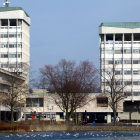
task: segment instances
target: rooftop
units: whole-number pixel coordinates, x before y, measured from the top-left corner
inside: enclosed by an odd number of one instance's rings
[[[126,28],[140,28],[140,22],[104,22],[106,23],[101,23],[99,27],[105,26],[106,27],[113,27]]]
[[[0,12],[10,11],[23,10],[28,18],[30,16],[20,7],[0,7]]]

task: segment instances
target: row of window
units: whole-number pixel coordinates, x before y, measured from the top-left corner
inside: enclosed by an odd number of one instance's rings
[[[133,61],[133,64],[140,64],[140,60],[118,60],[112,61],[114,60],[107,60],[105,63],[106,64],[132,64]],[[102,64],[104,64],[104,60],[103,62],[102,60]],[[123,63],[123,62],[124,62],[125,63]]]
[[[123,85],[128,86],[129,85],[133,85],[131,84],[136,85],[140,85],[140,81],[132,81],[134,82],[130,81],[124,81],[124,82],[120,80],[121,81],[116,81],[115,84],[118,85],[122,86]],[[105,86],[110,86],[112,84],[109,82],[104,83],[107,85]]]
[[[8,26],[10,27],[6,26],[1,26],[0,29],[21,29],[21,27],[19,26]]]
[[[140,34],[138,33],[133,33],[135,34],[129,33],[125,33],[127,34],[122,35],[124,34],[105,34],[107,35],[101,34],[100,37],[102,42],[107,41],[114,41],[112,40],[117,41],[122,41],[123,39],[123,35],[124,37],[124,41],[132,41],[132,39],[135,41],[140,41]]]
[[[108,41],[106,42],[105,43],[106,44],[113,44],[111,45],[116,44],[122,44],[122,40],[121,42],[119,41],[114,41],[116,42],[110,41]],[[124,41],[123,44],[132,44],[132,41]],[[140,44],[140,42],[137,42],[133,41],[133,44]],[[104,42],[101,42],[101,44],[105,44],[104,43]]]
[[[22,36],[21,32],[20,34],[13,34],[9,33],[11,34],[1,34],[0,37],[3,38],[9,38],[7,37],[12,38],[21,38]]]
[[[115,51],[111,50],[108,50],[102,51],[102,54],[124,54],[122,53],[127,54],[131,54],[133,52],[135,54],[139,54],[140,53],[140,49],[132,49],[134,50],[129,49],[125,49],[123,50],[113,50]]]
[[[22,56],[22,54],[20,53],[16,54],[18,53],[13,53],[7,54],[9,53],[2,53],[4,54],[0,54],[0,58],[21,58]]]
[[[133,75],[131,74],[136,75],[140,75],[140,70],[136,70],[130,71],[132,70],[127,70],[121,71],[123,70],[116,70],[115,73],[115,75],[123,75],[121,74],[128,75]],[[107,73],[111,74],[113,73],[109,72]],[[103,71],[102,73],[104,73]]]
[[[21,43],[19,44],[14,43],[12,44],[7,45],[9,44],[0,44],[0,48],[18,48],[22,48],[22,44]],[[8,47],[8,46],[9,46],[10,47]]]
[[[13,64],[9,63],[11,64],[6,63],[2,63],[0,66],[2,67],[0,68],[9,68],[7,67],[12,68],[16,68],[18,64],[18,68],[21,68],[21,64],[11,63]]]

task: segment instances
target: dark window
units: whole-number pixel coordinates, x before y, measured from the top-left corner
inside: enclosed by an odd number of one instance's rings
[[[135,33],[134,36],[134,41],[140,41],[140,34],[139,33]]]
[[[108,107],[108,97],[98,97],[96,98],[97,102],[97,107]]]
[[[113,41],[113,34],[107,34],[106,37],[106,41]]]
[[[8,20],[6,19],[2,19],[1,22],[1,26],[8,26]]]
[[[133,60],[133,64],[140,64],[140,60]]]
[[[115,41],[122,41],[122,34],[116,34],[115,37]]]
[[[16,26],[16,19],[10,19],[10,26]]]
[[[100,35],[101,41],[102,42],[104,42],[104,34],[102,34]]]
[[[8,58],[8,54],[1,54],[1,58]]]
[[[32,105],[31,98],[26,98],[26,107],[31,107]]]
[[[132,35],[133,34],[124,34],[124,41],[131,41]]]

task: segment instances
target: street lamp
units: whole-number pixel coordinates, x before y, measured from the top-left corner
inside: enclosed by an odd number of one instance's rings
[[[49,110],[50,118],[50,125],[51,123],[51,111],[53,110],[53,106],[47,106],[48,110]]]

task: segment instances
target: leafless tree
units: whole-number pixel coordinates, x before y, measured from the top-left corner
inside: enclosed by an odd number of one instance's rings
[[[97,70],[93,64],[94,63],[92,63],[88,61],[84,61],[82,62],[77,66],[75,62],[63,60],[61,60],[56,66],[48,65],[47,65],[43,68],[40,70],[41,74],[40,79],[41,79],[39,85],[44,86],[42,87],[46,89],[50,91],[48,92],[55,93],[53,97],[54,100],[57,106],[64,112],[66,112],[66,120],[68,121],[71,116],[76,109],[77,109],[84,106],[85,105],[91,100],[89,97],[89,93],[94,92],[97,90],[98,85],[98,81]]]
[[[122,108],[121,103],[126,96],[123,94],[124,88],[125,90],[126,85],[123,85],[122,80],[122,75],[118,75],[117,73],[117,69],[115,68],[118,66],[113,66],[113,68],[109,68],[104,71],[104,76],[102,73],[102,78],[104,79],[105,83],[101,83],[104,84],[104,89],[103,89],[104,91],[102,92],[106,93],[102,96],[107,96],[108,98],[108,104],[111,108],[113,110],[113,114],[114,118],[113,121],[113,125],[116,125],[116,119],[117,115],[116,117],[117,112],[120,108],[121,106]]]
[[[23,68],[21,72],[21,69],[19,67],[15,67],[12,66],[8,68],[12,71],[8,72],[8,73],[5,77],[6,84],[8,89],[3,95],[2,104],[6,106],[10,109],[11,113],[11,122],[15,121],[14,120],[14,111],[17,111],[17,109],[23,107],[25,103],[25,97],[27,96],[25,96],[28,90],[28,86],[27,77],[24,75],[23,77]]]

